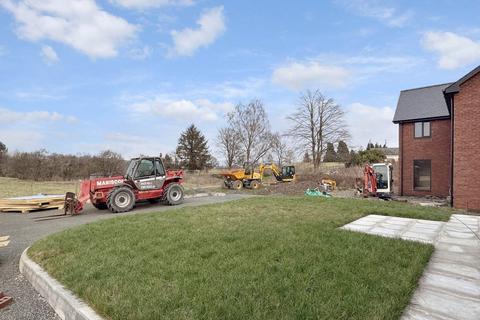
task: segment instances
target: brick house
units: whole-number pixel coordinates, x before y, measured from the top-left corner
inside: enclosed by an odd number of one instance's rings
[[[397,192],[401,195],[410,195],[417,196],[432,195],[442,197],[450,197],[453,207],[476,211],[480,211],[480,66],[455,82],[405,90],[401,91],[393,121],[399,125],[399,188]]]

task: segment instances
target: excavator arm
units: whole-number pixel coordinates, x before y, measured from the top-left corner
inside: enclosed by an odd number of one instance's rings
[[[285,166],[280,169],[276,164],[270,163],[268,164],[264,164],[260,165],[259,170],[260,175],[262,180],[264,175],[264,171],[269,169],[272,173],[278,182],[286,182],[293,181],[295,178],[295,167],[293,166]]]

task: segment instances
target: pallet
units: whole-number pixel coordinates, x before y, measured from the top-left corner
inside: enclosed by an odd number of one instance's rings
[[[2,292],[0,292],[0,309],[5,307],[10,303],[11,303],[13,299],[11,297],[7,296]]]
[[[18,212],[27,213],[32,211],[52,209],[63,209],[64,205],[65,197],[64,195],[46,195],[40,194],[33,196],[12,198],[0,199],[0,212]]]

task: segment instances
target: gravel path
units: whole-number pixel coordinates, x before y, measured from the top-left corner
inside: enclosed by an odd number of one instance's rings
[[[131,212],[115,215],[105,211],[100,211],[88,205],[82,215],[71,217],[51,217],[62,212],[52,210],[27,214],[13,213],[0,213],[0,235],[9,235],[11,240],[8,246],[0,249],[0,290],[14,299],[12,304],[5,308],[0,310],[0,320],[18,320],[29,319],[34,320],[59,319],[53,310],[48,304],[33,288],[30,284],[19,272],[18,264],[21,253],[29,246],[37,240],[53,233],[79,225],[103,219],[107,219],[122,215],[122,216],[155,211],[164,211],[181,207],[224,202],[243,198],[247,195],[231,194],[221,197],[204,197],[187,199],[183,205],[173,207],[147,204],[139,204],[135,210]]]

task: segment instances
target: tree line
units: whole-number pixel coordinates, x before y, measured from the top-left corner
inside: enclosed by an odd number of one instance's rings
[[[88,178],[92,176],[109,176],[120,175],[124,173],[126,166],[126,162],[121,155],[109,150],[103,151],[96,155],[68,155],[53,153],[43,150],[31,152],[16,152],[9,154],[6,145],[0,142],[0,176],[2,176],[39,181],[56,180],[71,180]]]

